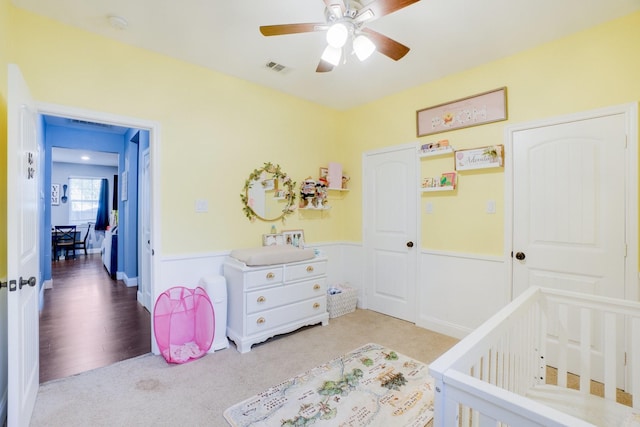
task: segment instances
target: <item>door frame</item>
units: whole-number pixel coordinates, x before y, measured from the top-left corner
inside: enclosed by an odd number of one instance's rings
[[[413,284],[415,301],[413,309],[413,323],[417,324],[419,317],[419,303],[421,296],[418,284],[420,281],[420,273],[422,245],[421,242],[422,238],[420,212],[421,208],[422,200],[419,193],[418,182],[420,174],[420,160],[417,154],[419,142],[415,141],[414,142],[406,143],[367,151],[362,153],[362,158],[361,162],[362,168],[361,173],[362,185],[362,195],[367,194],[365,187],[367,183],[366,175],[368,170],[367,160],[370,156],[413,149],[415,155],[414,164],[415,175],[414,193],[417,200],[414,220],[416,233],[414,241],[415,271],[415,279]],[[367,283],[364,279],[365,271],[367,267],[367,259],[366,255],[370,244],[367,237],[367,228],[369,221],[366,217],[369,207],[370,202],[366,197],[362,197],[362,245],[363,263],[362,282]],[[363,290],[363,296],[362,307],[368,310],[368,295],[370,290],[366,284]]]
[[[624,114],[627,139],[625,165],[621,165],[625,170],[625,231],[627,250],[625,261],[625,299],[637,301],[640,297],[638,290],[638,187],[638,103],[629,103],[576,113],[505,126],[504,132],[505,154],[504,189],[504,254],[507,291],[509,296],[509,300],[513,300],[513,266],[512,261],[513,239],[513,180],[515,172],[513,168],[513,142],[514,134],[520,131],[620,114]]]
[[[150,173],[150,204],[152,253],[150,261],[151,265],[150,293],[153,300],[155,294],[154,282],[153,278],[160,277],[160,265],[159,258],[154,253],[161,253],[161,227],[160,160],[161,127],[159,122],[148,120],[79,108],[41,102],[36,101],[37,113],[43,115],[56,116],[85,121],[104,123],[112,125],[149,131]],[[151,328],[151,341],[153,344],[153,328]],[[150,308],[151,318],[153,318],[153,310]]]

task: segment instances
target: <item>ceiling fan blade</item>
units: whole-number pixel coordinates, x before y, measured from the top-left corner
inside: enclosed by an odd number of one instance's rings
[[[271,36],[292,34],[319,31],[326,29],[327,25],[323,23],[299,23],[295,24],[286,24],[276,25],[260,26],[260,32],[265,36]]]
[[[361,31],[367,35],[376,46],[377,51],[390,58],[397,61],[405,56],[409,52],[410,48],[382,34],[368,28],[362,28]]]
[[[336,19],[338,19],[342,18],[346,9],[345,5],[344,0],[324,0],[324,2],[328,10],[332,12]]]
[[[321,59],[317,67],[316,72],[320,73],[329,72],[333,70],[334,66],[330,63]]]
[[[354,19],[357,22],[369,21],[377,19],[420,1],[421,0],[377,0],[362,8]]]

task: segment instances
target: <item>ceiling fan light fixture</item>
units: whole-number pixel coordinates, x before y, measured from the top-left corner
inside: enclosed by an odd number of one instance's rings
[[[339,22],[339,23],[334,24],[327,30],[326,37],[327,43],[331,46],[335,48],[342,48],[345,44],[349,36],[349,32],[347,28],[344,24]]]
[[[342,53],[342,49],[338,48],[328,45],[325,49],[321,57],[322,60],[327,62],[334,66],[338,65],[340,61]]]
[[[356,55],[361,62],[365,60],[372,55],[376,48],[375,44],[367,37],[361,34],[356,37],[353,42],[353,48]]]

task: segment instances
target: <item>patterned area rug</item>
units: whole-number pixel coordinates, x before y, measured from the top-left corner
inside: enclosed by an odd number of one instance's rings
[[[354,351],[284,382],[231,407],[224,412],[225,419],[234,427],[256,426],[346,426],[350,427],[365,426],[399,426],[422,427],[429,423],[433,416],[433,380],[428,374],[428,366],[377,344],[368,344]]]

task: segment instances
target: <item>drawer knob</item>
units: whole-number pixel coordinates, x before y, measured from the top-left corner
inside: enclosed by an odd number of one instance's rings
[[[314,303],[313,307],[314,309],[318,309],[320,306],[320,304],[316,302],[317,303]]]
[[[264,324],[266,321],[267,320],[263,317],[261,317],[257,319],[256,323],[260,325],[260,324]]]
[[[261,296],[257,298],[257,302],[260,303],[264,303],[266,300],[267,299],[263,296]]]
[[[313,272],[314,270],[313,266],[309,265],[308,267],[307,265],[306,271],[309,273]]]
[[[313,287],[313,289],[317,291],[318,290],[320,290],[321,286],[319,284],[315,284]]]
[[[275,276],[275,274],[271,272],[269,272],[268,274],[267,272],[266,278],[270,280],[274,278]]]

